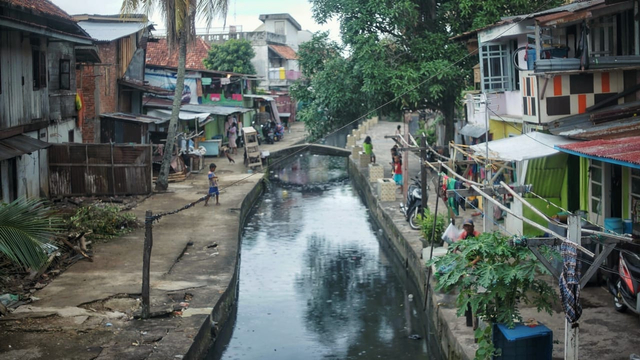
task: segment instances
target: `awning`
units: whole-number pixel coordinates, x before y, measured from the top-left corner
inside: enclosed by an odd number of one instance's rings
[[[632,136],[623,138],[603,140],[595,140],[580,142],[568,145],[564,145],[556,146],[557,149],[563,152],[578,156],[633,168],[640,169],[640,136]]]
[[[38,150],[47,148],[51,146],[49,143],[23,135],[18,135],[6,139],[0,140],[0,161],[10,159],[22,155],[31,153]]]
[[[89,46],[80,46],[78,45],[74,47],[77,62],[86,63],[101,63],[101,60],[99,56],[97,47],[95,45]]]
[[[119,79],[118,83],[125,86],[148,93],[163,96],[170,96],[174,95],[174,91],[165,89],[161,87],[149,85],[148,83],[144,83],[140,81],[133,80]]]
[[[576,143],[577,141],[558,136],[551,135],[538,132],[534,132],[493,141],[489,141],[489,157],[493,159],[507,161],[520,161],[550,156],[558,153],[560,151],[554,148],[555,145],[563,145]],[[480,154],[486,154],[486,143],[471,146],[471,149]]]
[[[180,120],[187,121],[198,119],[200,123],[206,122],[204,121],[212,115],[209,113],[198,113],[186,111],[180,111],[178,116]],[[172,111],[170,110],[158,109],[148,111],[148,115],[160,118],[165,122],[170,120],[171,115]]]
[[[467,124],[458,132],[462,135],[469,136],[474,138],[478,138],[485,134],[488,130],[484,127],[481,127],[469,124]]]
[[[150,124],[154,123],[156,124],[166,122],[166,120],[162,117],[146,115],[135,114],[125,113],[117,112],[119,113],[107,113],[99,115],[102,118],[107,118],[133,122],[145,123]]]

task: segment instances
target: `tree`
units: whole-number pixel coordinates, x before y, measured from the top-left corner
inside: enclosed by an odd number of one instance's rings
[[[7,257],[11,261],[26,269],[38,270],[45,264],[48,258],[43,245],[50,242],[55,234],[60,230],[61,223],[59,218],[53,215],[51,210],[39,199],[24,200],[19,199],[7,204],[0,205],[0,253]]]
[[[243,39],[231,39],[220,45],[214,43],[208,53],[208,57],[203,62],[206,68],[212,70],[240,73],[243,74],[256,74],[255,66],[250,62],[254,58],[255,54],[250,41]]]
[[[315,20],[321,24],[331,19],[336,19],[340,22],[341,35],[350,71],[342,75],[357,79],[362,86],[355,95],[366,108],[359,116],[374,110],[382,114],[397,112],[405,105],[413,109],[427,108],[439,111],[444,115],[447,141],[453,138],[455,113],[462,90],[472,85],[471,68],[478,60],[476,54],[470,57],[462,43],[450,41],[451,36],[498,21],[500,16],[515,15],[542,9],[541,4],[551,8],[557,1],[531,0],[460,0],[445,0],[437,2],[430,0],[311,0]],[[315,50],[299,51],[300,63],[308,56],[315,56]],[[312,89],[319,87],[320,74],[314,73],[310,81],[315,84]],[[315,43],[320,46],[319,52],[323,51],[323,43]],[[329,78],[330,82],[336,82],[337,78]],[[354,121],[357,117],[345,121]]]
[[[200,15],[206,22],[209,27],[214,18],[219,15],[226,17],[228,6],[228,0],[123,0],[121,11],[123,16],[142,9],[147,16],[153,11],[154,7],[159,7],[165,22],[167,40],[170,50],[177,43],[179,52],[177,76],[171,115],[161,169],[156,184],[156,190],[166,190],[168,186],[168,176],[174,148],[174,141],[176,137],[181,100],[184,86],[187,44],[195,39],[195,26],[196,14]]]

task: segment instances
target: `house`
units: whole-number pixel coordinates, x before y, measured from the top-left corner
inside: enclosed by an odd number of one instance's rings
[[[244,39],[250,41],[256,55],[252,61],[259,79],[258,88],[278,97],[277,103],[279,112],[284,121],[295,121],[296,105],[294,100],[289,97],[289,87],[300,78],[301,74],[297,57],[297,53],[300,44],[310,40],[312,36],[311,32],[302,29],[301,25],[289,14],[285,13],[278,14],[263,14],[258,17],[264,23],[253,31],[243,32],[241,26],[231,26],[220,31],[210,31],[197,35],[210,43],[221,44],[230,39]]]
[[[45,197],[49,195],[49,185],[47,149],[51,143],[83,141],[78,125],[79,121],[76,100],[76,74],[74,70],[78,63],[93,63],[100,62],[90,37],[69,15],[48,0],[0,0],[0,181],[2,185],[1,198],[6,202],[22,197]]]
[[[145,78],[146,47],[153,27],[143,15],[131,14],[126,16],[116,15],[90,15],[84,14],[74,16],[79,26],[87,32],[94,40],[103,63],[99,65],[82,63],[76,68],[77,80],[84,106],[81,112],[84,119],[82,130],[84,143],[130,142],[144,144],[149,140],[147,135],[139,136],[140,131],[148,128],[148,119],[141,115],[143,111],[143,94],[148,93],[167,95],[170,91],[149,85]],[[132,132],[126,135],[122,132]]]
[[[545,158],[530,161],[525,180],[533,183],[535,192],[547,199],[555,198],[570,211],[583,210],[594,223],[605,225],[608,219],[628,219],[635,216],[634,223],[639,221],[636,205],[639,198],[640,180],[637,176],[639,155],[631,145],[640,133],[640,118],[635,116],[640,105],[637,92],[640,88],[638,73],[640,66],[640,40],[639,21],[634,14],[634,1],[591,0],[570,3],[559,7],[527,15],[505,18],[496,24],[454,37],[460,41],[465,41],[469,49],[478,49],[480,60],[478,72],[479,87],[488,100],[489,131],[494,139],[535,131],[542,131],[572,139],[584,141],[573,144],[555,144],[554,148],[562,152],[553,159]],[[485,111],[472,112],[470,123],[482,124]],[[541,203],[538,208],[547,207]]]

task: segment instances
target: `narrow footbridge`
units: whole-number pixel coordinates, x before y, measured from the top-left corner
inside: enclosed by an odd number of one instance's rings
[[[332,146],[315,144],[298,144],[274,152],[270,154],[270,159],[279,159],[300,153],[309,152],[316,155],[322,155],[335,156],[346,157],[350,156],[351,152],[345,149]]]

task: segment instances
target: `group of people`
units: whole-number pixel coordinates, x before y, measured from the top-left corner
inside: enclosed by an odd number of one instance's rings
[[[403,182],[402,167],[402,162],[400,154],[397,145],[394,145],[391,149],[391,153],[392,161],[391,163],[393,178],[395,182],[398,186],[402,186]],[[371,137],[367,136],[363,143],[363,152],[370,156],[372,163],[376,164],[376,157],[373,151],[373,146]],[[398,130],[401,128],[398,126]]]

